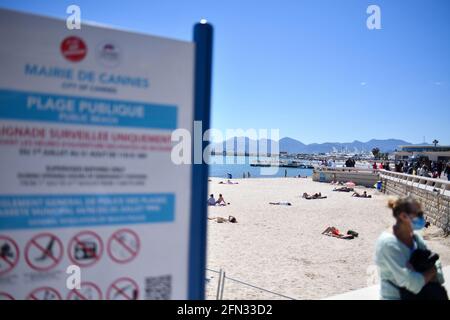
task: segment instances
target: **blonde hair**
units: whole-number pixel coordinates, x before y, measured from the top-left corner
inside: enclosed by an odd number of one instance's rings
[[[388,207],[392,209],[394,218],[401,214],[400,213],[404,212],[408,214],[413,213],[418,213],[422,211],[421,204],[420,202],[411,196],[407,196],[405,197],[400,197],[390,198],[388,201]]]

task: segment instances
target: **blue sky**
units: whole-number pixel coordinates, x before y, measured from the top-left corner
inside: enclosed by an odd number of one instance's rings
[[[0,0],[0,6],[64,18],[67,5],[77,4],[82,8],[82,19],[104,23],[152,34],[185,40],[192,39],[192,25],[204,17],[215,26],[213,97],[213,126],[219,129],[247,128],[279,128],[281,137],[289,136],[305,143],[333,141],[342,142],[375,138],[397,138],[416,143],[422,142],[424,135],[428,142],[436,138],[443,144],[450,144],[450,1],[446,0],[266,0],[176,0],[120,1],[48,0],[44,1]],[[368,30],[366,26],[366,9],[371,3],[381,7],[381,30]]]

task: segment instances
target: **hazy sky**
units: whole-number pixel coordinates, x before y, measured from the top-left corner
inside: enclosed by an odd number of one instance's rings
[[[365,141],[371,138],[400,138],[414,143],[422,142],[424,135],[428,142],[436,138],[443,144],[450,144],[450,0],[444,0],[264,0],[178,0],[116,1],[48,0],[44,1],[0,0],[0,6],[65,18],[65,9],[70,4],[78,4],[82,11],[82,19],[104,23],[152,34],[185,40],[192,39],[192,25],[204,17],[215,26],[213,98],[213,126],[220,129],[233,128],[279,128],[281,137],[290,136],[306,143],[331,141],[346,142],[356,139]],[[368,30],[366,26],[367,8],[371,3],[381,6],[381,30]]]

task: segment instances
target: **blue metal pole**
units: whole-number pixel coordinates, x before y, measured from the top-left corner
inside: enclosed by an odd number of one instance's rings
[[[208,165],[202,161],[201,164],[197,164],[193,161],[192,182],[191,193],[192,191],[192,198],[190,236],[189,281],[188,283],[189,287],[188,298],[194,300],[203,300],[205,297],[205,283],[207,227],[207,208],[206,204],[208,188]],[[195,60],[194,101],[194,120],[202,122],[202,136],[204,132],[210,128],[211,87],[212,77],[212,60],[213,26],[207,23],[198,23],[194,26]],[[202,154],[207,144],[202,139]],[[192,161],[194,158],[194,150],[192,150]],[[191,145],[195,146],[195,142]],[[198,139],[203,137],[196,137]]]

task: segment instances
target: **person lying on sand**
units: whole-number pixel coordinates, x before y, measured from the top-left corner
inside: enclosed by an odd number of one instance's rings
[[[229,205],[230,203],[226,203],[226,202],[223,197],[222,194],[219,194],[219,197],[215,204],[221,206],[226,206],[227,204]]]
[[[233,223],[237,223],[237,219],[233,216],[230,215],[228,218],[228,219],[221,217],[208,217],[208,220],[216,220],[217,223],[226,223],[228,222]]]
[[[319,192],[320,193],[314,193],[313,195],[309,195],[309,194],[305,192],[304,194],[303,192],[302,198],[309,199],[307,200],[316,199],[324,199],[328,197],[326,196],[321,196],[323,195]]]
[[[321,233],[324,235],[325,235],[342,239],[354,239],[355,237],[355,235],[354,234],[350,234],[346,235],[342,234],[338,229],[333,226],[334,227],[328,227]]]
[[[359,194],[358,192],[354,192],[352,195],[352,197],[368,198],[372,198],[372,196],[367,194],[366,190],[365,192],[364,190],[363,194]]]
[[[227,182],[220,181],[219,184],[229,184],[233,185],[236,184],[240,184],[237,182],[232,182],[232,181],[228,179]]]
[[[285,205],[289,206],[293,205],[289,202],[269,202],[269,204],[274,205]]]
[[[333,191],[344,192],[349,192],[354,191],[354,189],[349,187],[345,187],[347,186],[344,187],[334,188]]]

